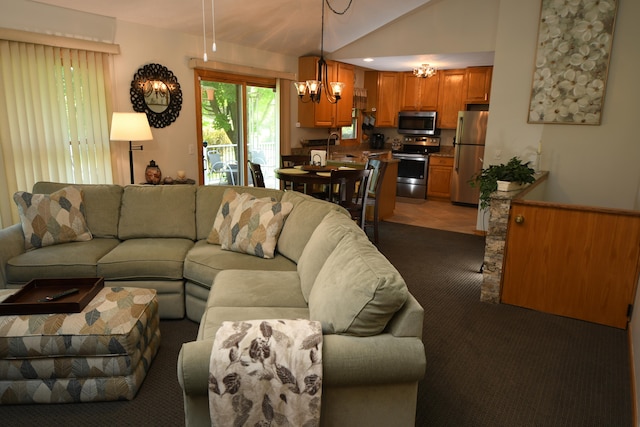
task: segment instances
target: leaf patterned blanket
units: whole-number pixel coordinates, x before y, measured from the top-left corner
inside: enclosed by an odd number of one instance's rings
[[[210,361],[209,388],[210,413],[213,426],[226,426],[285,425],[311,427],[319,425],[321,401],[322,375],[322,331],[320,322],[307,320],[281,320],[275,319],[234,322],[223,322],[215,337]]]

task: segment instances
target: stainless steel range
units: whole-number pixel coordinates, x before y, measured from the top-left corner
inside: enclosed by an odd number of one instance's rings
[[[426,199],[429,158],[429,153],[440,152],[440,137],[414,136],[416,137],[405,137],[402,147],[392,151],[392,157],[399,160],[397,184],[397,196],[413,198]]]

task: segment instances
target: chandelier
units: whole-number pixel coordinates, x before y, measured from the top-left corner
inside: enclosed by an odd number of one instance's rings
[[[299,97],[302,102],[314,102],[319,103],[322,96],[322,92],[324,87],[326,98],[329,103],[336,104],[340,99],[345,83],[341,82],[329,82],[328,83],[328,67],[324,57],[324,28],[325,0],[322,0],[321,35],[321,53],[319,61],[318,59],[316,80],[310,80],[297,82],[293,82],[295,88]],[[334,13],[342,15],[351,7],[351,0],[343,12],[336,12],[329,3],[329,6]],[[304,99],[307,94],[308,98]]]
[[[427,78],[431,77],[435,75],[437,71],[435,67],[430,67],[429,64],[422,64],[422,66],[413,69],[413,75],[417,77],[426,78]]]

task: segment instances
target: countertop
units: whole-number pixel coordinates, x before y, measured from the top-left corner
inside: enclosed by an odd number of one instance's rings
[[[441,146],[439,152],[435,153],[431,153],[430,155],[438,157],[454,157],[454,147],[452,146]]]

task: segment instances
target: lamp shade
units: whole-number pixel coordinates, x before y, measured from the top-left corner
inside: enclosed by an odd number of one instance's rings
[[[110,137],[110,140],[115,141],[141,141],[152,140],[153,138],[146,114],[147,113],[132,113],[114,112],[112,118]]]

